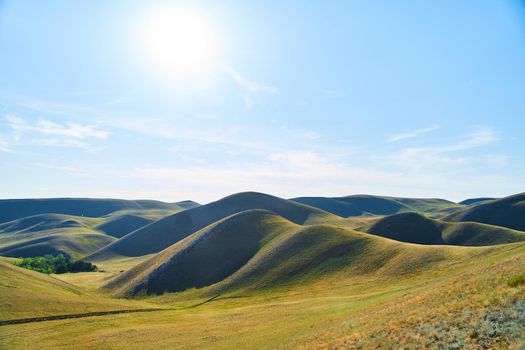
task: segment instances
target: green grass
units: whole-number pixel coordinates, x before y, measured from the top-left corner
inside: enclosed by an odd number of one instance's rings
[[[140,314],[116,315],[1,327],[5,349],[65,348],[88,349],[146,349],[201,348],[219,349],[248,348],[253,349],[268,348],[375,348],[381,344],[382,349],[415,348],[442,348],[447,341],[461,339],[475,350],[485,341],[494,349],[505,349],[518,341],[519,320],[515,312],[516,301],[524,300],[524,286],[511,287],[506,283],[507,277],[524,271],[525,244],[519,243],[486,248],[457,248],[466,251],[477,251],[468,258],[452,264],[440,264],[429,270],[414,268],[414,273],[393,275],[385,274],[356,276],[330,275],[315,279],[304,285],[281,286],[280,290],[262,290],[224,296],[198,306],[190,307],[204,300],[199,290],[192,290],[141,299],[173,310]],[[477,329],[481,334],[471,339]]]
[[[76,286],[64,282],[44,274],[24,269],[5,262],[0,262],[0,320],[4,320],[65,314],[142,307],[143,303],[109,298],[98,293],[88,292]]]

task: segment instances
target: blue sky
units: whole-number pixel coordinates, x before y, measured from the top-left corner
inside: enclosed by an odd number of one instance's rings
[[[400,196],[439,197],[455,200],[479,196],[503,196],[525,190],[525,5],[523,1],[220,1],[0,1],[0,198],[77,196],[210,201],[235,192],[255,190],[286,197],[313,195],[338,196],[360,193]],[[189,41],[204,31],[206,43],[215,48],[186,76],[175,72],[172,61],[187,56]],[[183,13],[193,21],[154,38],[146,35],[160,18]]]

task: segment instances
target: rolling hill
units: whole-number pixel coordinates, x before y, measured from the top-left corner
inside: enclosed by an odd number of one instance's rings
[[[40,256],[48,254],[65,254],[78,259],[90,254],[98,250],[116,240],[116,238],[110,236],[86,227],[66,227],[64,228],[52,229],[33,232],[20,232],[0,233],[0,255],[10,257],[31,257]]]
[[[494,200],[497,198],[485,197],[480,197],[478,198],[472,198],[466,199],[460,202],[459,203],[459,204],[466,205],[480,204],[480,203],[488,201]]]
[[[182,210],[199,204],[191,201],[181,202],[181,205],[174,203],[168,203],[150,200],[131,200],[109,199],[71,198],[52,198],[50,199],[14,199],[0,200],[0,223],[35,215],[40,214],[50,214],[48,213],[93,217],[99,217],[118,210],[132,209],[136,210],[155,209]]]
[[[98,294],[91,293],[47,275],[24,269],[5,262],[0,262],[0,307],[1,313],[0,317],[1,321],[30,317],[43,317],[55,315],[121,309],[128,309],[134,307],[141,306],[141,304],[115,299],[111,299]]]
[[[361,276],[409,274],[414,271],[421,271],[445,261],[449,263],[478,251],[459,248],[416,245],[399,242],[339,227],[324,224],[307,226],[297,225],[265,210],[248,210],[228,217],[193,234],[119,276],[104,287],[119,296],[132,296],[182,291],[187,289],[208,287],[203,293],[214,295],[235,290],[253,291],[267,289],[278,289],[285,285],[306,285],[311,281],[318,280],[339,272],[347,278]]]
[[[19,233],[28,232],[35,232],[52,229],[83,227],[89,227],[97,223],[97,221],[90,218],[85,218],[76,216],[59,214],[38,214],[36,215],[30,216],[14,220],[0,224],[0,233],[11,233],[15,232]]]
[[[149,224],[155,220],[145,217],[137,215],[127,214],[122,214],[120,215],[113,215],[109,217],[102,223],[94,227],[94,228],[107,234],[114,237],[119,238],[129,233]]]
[[[445,244],[450,245],[477,246],[492,245],[525,241],[525,233],[520,231],[513,230],[497,226],[490,225],[472,222],[446,222],[429,218],[416,213],[400,213],[383,218],[371,226],[368,230],[369,233],[380,236],[404,242],[432,245],[436,244],[440,245]]]
[[[482,203],[473,207],[469,207],[465,209],[448,216],[443,220],[453,222],[463,222],[470,221],[505,227],[516,230],[525,231],[525,193],[522,193]]]
[[[365,195],[354,195],[343,197],[301,197],[290,199],[300,203],[319,208],[342,217],[349,217],[365,215],[390,215],[402,212],[417,212],[434,216],[443,216],[448,214],[453,211],[459,210],[465,206],[442,199],[408,198],[379,196]]]
[[[211,203],[183,211],[164,218],[131,233],[105,247],[87,258],[91,261],[103,260],[118,256],[140,256],[158,252],[183,239],[195,232],[215,222],[233,214],[250,209],[264,209],[274,212],[295,223],[302,224],[313,222],[330,218],[332,215],[319,209],[265,194],[253,192],[245,192],[232,195]]]

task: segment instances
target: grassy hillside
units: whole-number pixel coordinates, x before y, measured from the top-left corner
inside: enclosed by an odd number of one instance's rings
[[[0,233],[0,255],[11,257],[30,257],[39,256],[47,254],[66,254],[75,258],[81,258],[98,250],[116,240],[115,238],[104,234],[87,227],[80,226],[62,228],[39,231],[24,231],[4,233]]]
[[[0,234],[4,233],[23,232],[34,232],[52,229],[82,227],[89,227],[95,225],[99,221],[96,219],[69,215],[57,214],[39,214],[14,220],[0,224]]]
[[[118,210],[130,209],[134,210],[155,209],[185,209],[175,203],[166,203],[158,201],[146,200],[138,200],[134,201],[130,200],[110,199],[72,198],[52,198],[50,199],[18,199],[0,200],[0,223],[34,215],[50,213],[92,217],[99,217]],[[183,205],[188,206],[190,202],[184,201]]]
[[[210,296],[236,290],[250,291],[281,288],[285,285],[306,285],[316,279],[343,272],[347,279],[353,276],[372,276],[378,273],[395,276],[434,267],[445,261],[451,263],[477,251],[461,248],[426,246],[402,243],[336,226],[326,225],[299,226],[267,211],[259,210],[250,210],[230,216],[195,233],[121,275],[105,287],[118,295],[160,294],[164,292],[175,292],[193,288],[212,287],[202,292]]]
[[[229,196],[215,202],[186,210],[164,218],[131,233],[111,244],[89,257],[90,261],[99,261],[118,256],[139,256],[158,252],[183,239],[195,232],[215,222],[233,214],[250,209],[265,209],[280,215],[293,222],[301,224],[313,222],[330,218],[331,214],[318,209],[276,197],[260,193],[246,192]]]
[[[488,201],[494,200],[497,198],[485,197],[480,197],[478,198],[472,198],[466,199],[460,202],[459,203],[459,204],[466,205],[480,204],[480,203]]]
[[[125,214],[120,215],[113,215],[109,217],[102,223],[94,227],[95,229],[103,232],[109,235],[114,237],[119,238],[129,233],[149,224],[155,220],[149,218],[137,215]]]
[[[408,242],[422,244],[442,244],[472,246],[478,246],[500,244],[525,241],[525,233],[520,231],[513,230],[497,226],[483,224],[471,222],[460,223],[452,222],[446,222],[429,218],[416,213],[402,213],[383,218],[371,226],[366,232],[404,242]]]
[[[132,302],[124,300],[111,299],[96,293],[86,292],[79,288],[49,276],[21,268],[5,262],[0,262],[0,320],[47,316],[65,314],[141,307],[143,303]]]
[[[464,222],[468,221],[477,222],[505,227],[521,231],[525,231],[525,193],[518,194],[499,199],[488,201],[472,207],[469,207],[447,217],[443,220],[455,222]]]
[[[342,217],[348,217],[366,215],[391,215],[396,213],[412,211],[430,215],[431,216],[442,216],[453,211],[463,208],[463,206],[446,200],[440,199],[406,198],[380,196],[362,195],[352,195],[354,196],[338,197],[333,198],[325,197],[301,197],[291,199],[294,201],[319,208]]]
[[[423,247],[438,251],[454,250],[449,259],[410,266],[411,260],[401,254],[399,262],[409,266],[399,265],[397,273],[379,271],[369,274],[350,273],[346,270],[331,274],[324,274],[300,284],[283,285],[278,289],[263,289],[225,293],[216,298],[195,298],[203,292],[199,290],[168,294],[158,297],[149,297],[145,300],[174,308],[169,311],[104,316],[93,318],[62,320],[39,324],[25,324],[2,327],[1,339],[6,349],[70,348],[81,349],[262,349],[272,348],[293,349],[366,349],[370,348],[395,349],[443,348],[498,349],[512,348],[523,334],[524,320],[520,315],[525,297],[525,285],[508,283],[524,272],[525,242],[489,247]],[[411,244],[400,244],[405,247],[422,247]]]

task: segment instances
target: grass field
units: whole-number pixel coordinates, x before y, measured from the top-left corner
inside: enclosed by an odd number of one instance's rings
[[[510,286],[508,282],[515,276],[523,273],[525,265],[525,244],[518,243],[492,248],[464,248],[484,251],[473,258],[450,265],[444,265],[423,274],[346,278],[336,275],[314,281],[307,287],[282,286],[277,290],[227,295],[200,305],[205,299],[198,297],[201,293],[197,290],[140,299],[173,310],[145,313],[127,314],[53,321],[37,324],[27,324],[4,326],[0,328],[0,338],[6,349],[64,348],[89,349],[95,348],[114,349],[140,348],[145,349],[201,348],[227,349],[238,348],[374,348],[381,344],[381,349],[396,349],[403,345],[409,349],[420,348],[421,343],[430,348],[444,348],[443,344],[462,344],[471,348],[505,348],[518,343],[523,334],[523,303],[525,299],[525,284]]]
[[[222,349],[242,348],[251,349],[279,348],[288,349],[499,349],[518,348],[525,338],[525,242],[508,243],[522,238],[523,232],[477,223],[434,220],[425,215],[401,213],[391,216],[362,216],[345,218],[278,198],[254,193],[243,193],[214,203],[189,209],[187,215],[175,214],[124,237],[120,242],[132,244],[132,249],[140,250],[145,242],[159,237],[176,242],[158,253],[129,256],[117,254],[98,254],[98,272],[45,275],[14,266],[15,258],[0,257],[0,349],[6,349]],[[36,224],[46,225],[56,219],[67,226],[55,230],[90,229],[105,221],[111,223],[137,215],[125,210],[96,219],[79,219],[78,225],[63,217],[52,217]],[[0,238],[7,239],[12,235],[38,235],[45,231],[33,228],[31,219],[8,223],[19,231],[2,233]],[[387,234],[396,233],[396,240],[366,233],[375,228],[385,228]],[[268,206],[273,210],[247,209],[254,206]],[[432,207],[435,203],[430,199],[422,204]],[[409,242],[421,238],[426,245]],[[116,239],[95,230],[99,235]],[[166,209],[151,209],[158,213]]]

